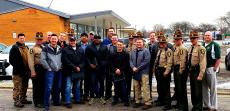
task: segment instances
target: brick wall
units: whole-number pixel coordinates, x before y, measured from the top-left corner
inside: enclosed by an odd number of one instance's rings
[[[46,36],[46,32],[49,31],[51,31],[57,34],[58,34],[65,31],[69,28],[68,24],[69,20],[61,17],[60,16],[49,13],[39,10],[31,8],[27,8],[29,9],[25,9],[9,13],[4,14],[0,14],[0,43],[3,43],[7,45],[10,45],[16,42],[17,40],[17,38],[13,38],[13,33],[17,33],[16,34],[23,32],[26,36],[26,41],[33,41],[34,39],[35,33],[39,31],[42,32],[43,32],[44,36]]]

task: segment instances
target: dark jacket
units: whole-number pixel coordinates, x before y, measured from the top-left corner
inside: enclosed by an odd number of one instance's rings
[[[68,46],[69,45],[65,42],[67,41],[63,41],[63,45],[60,40],[59,42],[58,40],[57,45],[58,45],[62,48],[64,48]]]
[[[110,63],[109,61],[111,68],[111,73],[113,74],[114,80],[115,81],[124,79],[125,77],[126,70],[130,67],[129,64],[129,53],[128,53],[124,51],[122,52],[116,52],[112,53],[109,57],[109,59]],[[119,69],[121,71],[121,75],[116,75],[115,73],[116,69]]]
[[[19,75],[23,76],[27,74],[28,74],[28,69],[26,68],[24,62],[23,64],[23,60],[21,54],[19,50],[19,47],[25,45],[23,44],[18,43],[20,42],[15,42],[17,43],[13,45],[10,51],[9,56],[9,61],[10,63],[13,67],[13,75]],[[25,47],[29,48],[26,46],[25,46]]]
[[[97,69],[105,69],[106,66],[108,62],[107,63],[108,55],[108,49],[106,45],[100,44],[99,48],[97,51],[96,45],[93,43],[86,48],[86,53],[85,51],[87,59],[87,60],[89,64],[93,64],[97,65]]]
[[[134,79],[137,80],[141,80],[143,74],[147,74],[149,73],[150,57],[151,59],[150,54],[150,53],[148,49],[144,48],[143,48],[139,50],[136,49],[138,48],[134,49],[135,50],[131,51],[130,62],[130,67],[132,68],[136,67],[137,69],[137,73],[134,74]],[[137,58],[136,53],[138,50],[138,56]]]
[[[84,59],[84,53],[82,48],[77,46],[75,51],[71,46],[69,46],[65,47],[62,51],[62,55],[61,59],[62,57],[63,68],[66,70],[67,74],[68,75],[69,75],[73,72],[74,72],[78,73],[78,77],[81,78],[85,77],[84,76],[84,64],[85,66]],[[80,72],[76,72],[75,69],[77,67],[81,68],[80,69]]]

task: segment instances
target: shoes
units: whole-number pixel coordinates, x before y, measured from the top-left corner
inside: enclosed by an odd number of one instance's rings
[[[100,101],[104,106],[106,103],[105,99],[101,97],[100,100]]]
[[[142,110],[146,110],[151,108],[153,106],[151,105],[147,105],[145,104],[142,108]]]
[[[84,98],[84,101],[89,101],[90,99],[90,97],[88,96],[84,96],[83,100]]]
[[[171,106],[165,106],[161,109],[165,111],[166,110],[170,110],[171,108]]]
[[[20,102],[14,102],[14,106],[20,108],[24,107],[24,105]]]
[[[172,106],[173,108],[178,109],[179,108],[179,104],[176,104]]]
[[[44,111],[49,111],[49,107],[47,106],[46,105]]]
[[[66,108],[72,108],[72,106],[69,102],[68,104],[65,104]]]
[[[42,104],[36,104],[35,107],[39,108],[43,108],[46,107]]]
[[[92,105],[94,102],[94,98],[91,98],[88,103],[90,105]]]
[[[22,100],[22,104],[32,104],[32,101],[29,101],[25,99],[26,100]]]
[[[212,109],[208,107],[203,107],[203,111],[204,110],[210,111]]]
[[[143,105],[140,103],[134,103],[133,108],[137,108]]]

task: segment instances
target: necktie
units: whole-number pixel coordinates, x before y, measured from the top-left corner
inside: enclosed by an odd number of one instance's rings
[[[161,54],[162,50],[160,50],[159,54],[157,58],[158,58],[157,61],[156,66],[160,65],[159,64]]]
[[[194,47],[193,45],[189,55],[189,59],[188,63],[190,64],[187,65],[191,66],[191,60],[192,54]]]
[[[139,50],[136,50],[136,64],[137,66],[138,54]]]

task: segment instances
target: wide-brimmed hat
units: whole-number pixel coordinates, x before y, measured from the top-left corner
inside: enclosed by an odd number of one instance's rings
[[[198,31],[197,31],[193,30],[195,31],[191,31],[189,35],[190,38],[199,38],[199,36]]]
[[[173,36],[174,39],[182,39],[182,31],[180,30],[176,30]]]
[[[39,40],[43,39],[43,33],[41,32],[37,32],[35,38],[36,39],[41,39]]]

